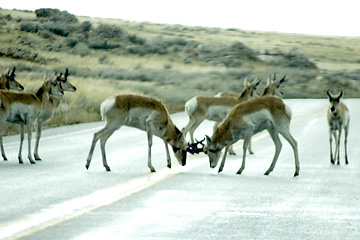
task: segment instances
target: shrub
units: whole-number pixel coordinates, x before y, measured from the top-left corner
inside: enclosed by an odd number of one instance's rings
[[[123,36],[124,35],[124,31],[119,27],[114,25],[100,24],[97,28],[93,30],[92,34],[102,38],[108,39],[113,38],[119,38]]]
[[[89,55],[90,55],[91,52],[90,49],[87,44],[80,42],[81,43],[77,43],[74,47],[73,50],[73,54],[82,56],[83,57]]]
[[[71,14],[66,11],[61,11],[57,9],[46,8],[43,8],[35,10],[36,17],[39,18],[47,18],[48,20],[56,22],[56,21],[64,23],[77,23],[78,21],[75,15]]]

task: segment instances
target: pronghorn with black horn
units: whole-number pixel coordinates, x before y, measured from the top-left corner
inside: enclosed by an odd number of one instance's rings
[[[10,72],[10,69],[7,74],[2,74],[0,77],[0,89],[3,90],[15,90],[20,91],[24,90],[24,88],[20,83],[15,80],[15,72],[16,68],[14,66],[13,68]]]
[[[273,170],[280,153],[282,146],[279,136],[279,133],[289,142],[293,149],[295,160],[295,176],[299,175],[299,161],[297,143],[295,139],[291,136],[290,131],[291,109],[283,103],[282,99],[274,96],[263,96],[265,97],[256,98],[239,104],[234,107],[226,118],[221,122],[211,138],[206,135],[207,143],[203,151],[208,155],[210,162],[210,167],[212,168],[216,167],[221,154],[221,150],[225,147],[225,152],[220,166],[218,171],[221,172],[224,166],[227,152],[229,147],[240,139],[244,139],[243,148],[243,154],[242,165],[236,174],[241,174],[245,167],[246,150],[250,142],[251,136],[264,130],[268,131],[275,145],[276,149],[272,162],[269,168],[265,173],[265,175],[270,174]]]
[[[190,134],[191,143],[194,143],[194,132],[199,125],[205,120],[220,122],[224,119],[235,105],[241,102],[249,100],[253,95],[256,89],[260,82],[260,80],[256,80],[250,83],[249,84],[246,78],[244,81],[244,89],[241,94],[237,98],[231,97],[222,97],[200,96],[194,97],[185,103],[185,110],[189,118],[189,122],[182,131],[185,137],[188,131]],[[216,128],[217,124],[213,127]]]
[[[165,145],[167,160],[167,167],[171,168],[171,160],[168,147],[168,144],[172,146],[175,156],[180,164],[183,166],[186,164],[187,144],[183,135],[173,123],[167,110],[161,101],[148,97],[136,95],[120,95],[106,99],[101,105],[100,109],[102,118],[105,119],[106,123],[105,127],[101,130],[95,133],[93,139],[87,160],[86,167],[88,169],[90,164],[96,143],[100,138],[100,143],[103,165],[107,171],[111,171],[107,163],[105,151],[105,146],[106,142],[113,132],[124,125],[140,129],[147,132],[148,146],[148,166],[151,172],[156,172],[151,161],[151,155],[152,139],[154,135],[160,138],[164,141]]]
[[[329,131],[330,153],[330,160],[333,165],[337,160],[337,164],[340,164],[340,141],[342,130],[344,128],[345,136],[344,142],[345,152],[345,163],[348,164],[347,145],[347,140],[349,128],[349,123],[350,119],[349,110],[345,104],[341,102],[341,98],[343,95],[342,89],[339,94],[332,94],[329,89],[327,92],[328,98],[329,96],[330,105],[327,112],[327,118],[329,126]],[[333,135],[335,139],[335,152],[333,156],[332,143],[332,139]]]
[[[7,160],[3,146],[2,142],[2,138],[9,124],[9,123],[13,123],[20,124],[21,130],[21,139],[19,153],[18,157],[19,163],[23,163],[21,154],[22,150],[22,144],[24,136],[24,131],[23,129],[25,125],[27,129],[28,139],[28,156],[29,160],[33,165],[35,162],[32,157],[31,152],[31,134],[33,125],[35,121],[40,114],[44,105],[47,103],[52,95],[57,96],[62,96],[63,92],[59,83],[55,80],[45,80],[42,85],[36,93],[25,93],[15,92],[0,90],[0,102],[1,106],[0,113],[0,137],[1,149],[2,155],[4,160]]]
[[[62,99],[62,95],[61,97],[57,96],[50,96],[50,101],[47,101],[47,102],[43,107],[41,114],[37,117],[36,124],[36,139],[35,143],[34,154],[35,160],[41,160],[41,159],[38,152],[39,143],[41,135],[42,127],[43,123],[49,120],[50,120],[54,113],[56,108],[60,105]],[[69,72],[67,68],[66,68],[64,76],[64,78],[57,78],[61,87],[64,91],[74,92],[76,91],[76,87],[71,84],[68,80]]]

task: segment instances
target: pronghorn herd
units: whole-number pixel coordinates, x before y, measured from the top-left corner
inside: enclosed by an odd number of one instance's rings
[[[245,167],[246,150],[252,153],[250,146],[252,136],[264,130],[268,132],[275,145],[275,152],[272,162],[265,175],[270,174],[274,169],[282,147],[279,134],[287,140],[293,149],[295,162],[295,176],[299,175],[300,167],[297,142],[290,133],[291,109],[283,102],[280,87],[282,83],[286,81],[286,76],[278,80],[275,74],[273,78],[269,77],[263,93],[259,97],[255,92],[261,80],[249,81],[245,78],[243,91],[239,95],[223,92],[212,97],[206,96],[196,96],[185,103],[185,111],[189,117],[189,123],[180,131],[173,122],[167,110],[161,101],[150,97],[135,95],[120,95],[106,99],[100,106],[101,117],[106,121],[105,128],[95,133],[87,159],[86,168],[89,168],[96,143],[100,140],[103,165],[107,171],[111,171],[106,159],[105,145],[110,136],[123,125],[137,128],[147,133],[148,147],[148,166],[151,172],[155,172],[151,159],[152,139],[154,135],[160,138],[164,141],[167,159],[167,166],[171,168],[171,162],[168,144],[172,147],[175,157],[183,167],[186,163],[187,152],[194,153],[203,152],[208,155],[211,169],[216,167],[221,155],[221,150],[225,149],[218,173],[223,170],[227,153],[234,153],[230,146],[243,138],[242,165],[236,174],[241,174]],[[19,92],[25,88],[15,80],[15,67],[0,77],[0,144],[3,160],[7,160],[2,138],[9,124],[14,123],[20,125],[20,144],[18,157],[19,163],[23,163],[21,152],[25,127],[28,135],[28,159],[33,165],[36,160],[41,160],[38,150],[42,124],[53,116],[55,110],[59,105],[65,90],[72,92],[77,90],[68,80],[69,73],[67,68],[65,74],[59,73],[52,79],[46,79],[36,93]],[[349,127],[349,109],[340,101],[344,91],[334,95],[329,89],[327,93],[330,103],[327,113],[330,136],[330,159],[332,164],[340,164],[339,148],[341,135],[343,128],[345,133],[345,163],[348,164],[347,147],[347,139]],[[194,141],[194,130],[205,120],[215,121],[213,136],[205,136],[206,144],[201,148],[192,149],[200,143]],[[34,155],[31,154],[31,130],[36,123],[36,138]],[[335,137],[335,155],[332,150],[332,137]],[[186,142],[185,138],[189,131],[191,144]]]

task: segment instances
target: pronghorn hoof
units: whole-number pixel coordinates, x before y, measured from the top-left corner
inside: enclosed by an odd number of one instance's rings
[[[156,170],[154,169],[149,170],[152,172],[156,172]]]
[[[299,173],[296,172],[294,175],[294,177],[299,176]]]
[[[89,165],[87,165],[85,166],[87,170],[89,169]]]
[[[107,172],[110,172],[112,170],[108,167],[105,167]]]
[[[240,174],[243,172],[239,170],[236,174],[240,175]]]
[[[265,172],[264,175],[268,176],[270,173],[271,172]]]

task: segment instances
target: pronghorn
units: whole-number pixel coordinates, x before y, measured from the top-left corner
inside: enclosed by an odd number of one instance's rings
[[[263,94],[259,97],[266,96],[277,96],[281,97],[284,95],[283,94],[279,89],[282,83],[285,82],[286,75],[281,79],[280,80],[276,80],[276,75],[275,73],[272,81],[270,76],[267,81],[267,85],[265,86]],[[219,93],[217,96],[221,97],[222,96],[232,96],[232,93],[222,92],[223,93]],[[250,141],[248,150],[250,154],[253,154],[251,141]],[[234,155],[235,154],[233,149],[232,146],[229,149],[229,153]],[[214,128],[214,132],[217,126],[217,124],[215,124]],[[235,97],[239,95],[234,95]]]
[[[348,164],[347,147],[347,139],[349,128],[349,124],[350,118],[349,111],[346,105],[340,101],[340,100],[343,95],[343,91],[336,95],[333,95],[328,89],[327,94],[329,98],[330,104],[327,113],[327,118],[329,126],[329,131],[330,153],[330,160],[333,165],[337,159],[337,164],[340,164],[340,141],[342,130],[343,128],[345,132],[344,147],[345,145],[345,163]],[[332,145],[332,135],[335,139],[335,156],[333,156]]]
[[[53,116],[55,109],[59,106],[62,99],[62,97],[54,96],[50,96],[50,101],[47,101],[45,105],[43,107],[41,114],[37,117],[36,122],[36,139],[35,143],[34,154],[35,160],[41,160],[41,159],[38,153],[39,142],[40,140],[42,127],[43,123],[49,120]],[[64,76],[64,78],[57,78],[60,84],[63,91],[75,92],[77,88],[70,83],[69,83],[67,77],[68,79],[69,73],[67,67]]]
[[[24,90],[24,88],[20,83],[15,80],[15,72],[16,68],[14,66],[13,69],[10,73],[10,69],[7,74],[2,74],[0,77],[0,89],[3,90],[16,90],[20,91]]]
[[[33,164],[36,162],[32,159],[31,150],[31,133],[32,127],[34,122],[41,112],[44,105],[48,102],[51,95],[59,96],[64,95],[60,85],[57,81],[45,80],[43,84],[35,94],[29,93],[23,93],[0,90],[0,100],[1,104],[0,115],[0,136],[1,150],[4,160],[7,160],[4,149],[2,143],[2,137],[4,133],[7,128],[9,123],[15,123],[19,124],[23,128],[25,124],[27,128],[28,140],[28,157],[30,162]],[[21,154],[22,150],[22,144],[24,136],[23,129],[21,131],[21,140],[18,158],[19,159],[19,163],[23,163]]]
[[[197,96],[193,98],[186,102],[185,106],[185,110],[189,118],[189,122],[182,131],[185,137],[188,131],[190,134],[191,143],[194,143],[194,139],[193,134],[197,127],[206,119],[212,121],[221,122],[228,114],[235,105],[241,102],[246,101],[251,98],[256,89],[260,82],[260,80],[257,80],[250,83],[249,84],[246,78],[244,81],[244,89],[241,94],[237,98],[231,97],[215,97]],[[217,122],[214,127],[216,129]]]
[[[151,155],[152,139],[153,135],[157,136],[163,140],[165,145],[167,160],[167,167],[171,168],[171,160],[167,144],[172,146],[175,156],[180,164],[183,166],[186,164],[187,144],[183,135],[173,123],[164,105],[158,100],[148,97],[136,95],[120,95],[106,99],[100,106],[101,117],[106,120],[106,126],[101,130],[95,133],[93,139],[87,160],[86,167],[88,169],[90,164],[96,143],[100,138],[100,143],[103,165],[107,171],[111,171],[107,163],[105,151],[105,146],[106,142],[113,132],[124,125],[140,129],[147,132],[148,146],[148,166],[151,172],[156,172],[151,162]]]
[[[299,161],[297,143],[295,139],[291,136],[290,131],[291,109],[283,103],[282,99],[274,96],[265,96],[260,98],[256,98],[236,105],[225,119],[221,122],[211,138],[206,135],[207,143],[203,151],[208,155],[210,162],[210,167],[212,168],[216,167],[221,154],[221,150],[225,147],[225,152],[220,166],[218,171],[221,172],[224,166],[227,152],[229,147],[240,139],[244,139],[243,148],[243,154],[242,165],[236,174],[241,174],[245,167],[246,150],[250,141],[252,135],[253,135],[264,130],[268,131],[275,145],[276,149],[272,163],[269,168],[265,173],[267,176],[274,168],[282,147],[282,144],[279,137],[279,133],[289,142],[293,149],[295,160],[295,176],[299,175]]]

